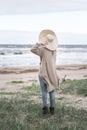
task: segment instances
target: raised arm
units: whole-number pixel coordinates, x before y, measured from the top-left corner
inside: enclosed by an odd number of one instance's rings
[[[32,52],[37,55],[40,56],[41,56],[42,49],[41,44],[37,43],[31,48],[31,52]]]

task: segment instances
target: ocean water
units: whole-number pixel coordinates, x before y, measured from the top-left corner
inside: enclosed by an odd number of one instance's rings
[[[33,45],[25,45],[21,44],[23,45],[9,44],[0,44],[0,67],[15,67],[19,66],[17,67],[24,66],[31,66],[38,65],[40,61],[38,56],[32,53],[30,50],[32,46]],[[56,63],[57,65],[68,64],[87,64],[87,45],[68,45],[64,44],[66,45],[59,45],[57,51],[57,58]]]

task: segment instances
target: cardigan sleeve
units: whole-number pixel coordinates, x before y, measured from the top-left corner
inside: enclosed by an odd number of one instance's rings
[[[42,50],[41,44],[36,43],[31,49],[31,53],[32,52],[37,55],[40,56],[41,56]]]

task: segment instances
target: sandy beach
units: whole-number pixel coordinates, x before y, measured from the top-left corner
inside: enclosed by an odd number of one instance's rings
[[[27,86],[31,84],[33,80],[38,80],[38,76],[39,66],[30,66],[28,67],[8,67],[0,68],[0,91],[12,91],[10,92],[20,91],[20,88],[26,85]],[[62,79],[66,74],[66,79],[83,79],[87,78],[87,64],[85,65],[79,64],[81,65],[60,65],[56,67],[57,69],[57,73],[60,79],[61,81]],[[14,84],[10,83],[13,81],[23,81],[23,83],[21,84]]]
[[[31,66],[33,67],[29,66],[31,67],[13,67],[7,68],[9,67],[1,68],[0,69],[0,93],[1,93],[0,97],[4,97],[2,96],[9,98],[7,97],[11,98],[12,96],[7,94],[7,96],[5,93],[12,93],[21,92],[25,93],[24,92],[22,88],[29,86],[31,86],[34,81],[38,80],[38,76],[39,66]],[[63,65],[55,67],[57,68],[57,73],[61,81],[64,78],[65,74],[66,76],[65,80],[69,79],[73,80],[76,79],[80,80],[81,79],[87,79],[87,65],[83,65],[79,64],[81,65]],[[86,109],[87,111],[87,100],[86,96],[85,98],[81,96],[69,95],[58,94],[56,98],[64,98],[64,102],[66,100],[70,105],[75,106],[78,108]],[[36,97],[37,96],[33,97],[34,101],[39,101],[39,102],[42,100],[38,99],[38,96]],[[21,83],[17,83],[17,80],[18,82],[22,82]],[[16,83],[12,83],[15,81]],[[4,93],[4,94],[3,96],[2,93]],[[36,85],[36,82],[35,83]]]

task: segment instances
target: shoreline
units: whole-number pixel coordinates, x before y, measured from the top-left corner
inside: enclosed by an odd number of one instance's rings
[[[22,73],[27,73],[31,72],[29,73],[34,72],[38,72],[39,70],[39,65],[37,66],[32,66],[24,67],[26,66],[21,67],[17,66],[19,67],[0,67],[0,74],[4,74],[17,73],[15,74]],[[59,70],[73,70],[71,71],[76,70],[80,70],[87,69],[87,64],[69,64],[65,65],[56,65],[56,69]]]

